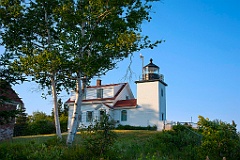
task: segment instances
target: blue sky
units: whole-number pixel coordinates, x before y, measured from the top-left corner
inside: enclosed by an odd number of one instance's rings
[[[133,70],[132,79],[123,79],[130,61],[129,58],[119,63],[117,68],[107,73],[102,79],[102,84],[125,82],[129,83],[136,97],[136,85],[134,81],[140,79],[142,62],[138,55],[141,53],[144,57],[144,61],[145,65],[149,63],[149,59],[153,57],[153,62],[160,67],[160,72],[165,75],[165,81],[168,85],[167,90],[167,119],[175,121],[191,121],[191,117],[194,122],[198,122],[198,114],[211,119],[219,119],[230,123],[233,119],[239,126],[236,128],[240,129],[240,47],[240,14],[239,10],[240,6],[240,1],[236,0],[165,0],[159,3],[154,3],[152,15],[153,19],[150,23],[145,22],[142,26],[143,30],[143,34],[148,35],[153,40],[162,39],[167,41],[152,50],[145,50],[138,53],[134,53],[133,62],[130,68]],[[52,107],[52,98],[49,96],[47,100],[41,99],[41,91],[35,83],[27,83],[22,85],[14,86],[15,89],[23,99],[28,113],[39,110],[50,114]],[[60,96],[63,100],[67,100],[69,96],[64,93]],[[95,84],[95,78],[91,84]]]

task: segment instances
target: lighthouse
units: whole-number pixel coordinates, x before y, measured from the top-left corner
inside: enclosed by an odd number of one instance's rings
[[[140,80],[134,82],[137,84],[137,100],[138,106],[143,109],[142,110],[145,114],[144,118],[143,118],[146,124],[151,126],[154,125],[160,126],[158,125],[166,120],[166,88],[167,84],[164,82],[164,78],[163,74],[160,74],[160,70],[159,66],[158,66],[153,63],[153,59],[150,59],[150,63],[145,66],[143,66],[142,71],[142,76]]]

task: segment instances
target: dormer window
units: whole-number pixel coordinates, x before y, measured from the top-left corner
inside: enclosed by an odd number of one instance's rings
[[[97,89],[97,98],[103,98],[103,89]]]

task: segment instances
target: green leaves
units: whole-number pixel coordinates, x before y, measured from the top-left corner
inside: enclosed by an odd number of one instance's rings
[[[6,49],[6,53],[15,55],[9,66],[15,71],[21,74],[29,76],[43,88],[55,88],[59,94],[63,89],[67,90],[76,88],[76,79],[80,80],[86,77],[88,82],[93,76],[99,76],[116,67],[117,63],[132,54],[142,49],[155,47],[162,41],[151,42],[147,36],[142,35],[141,24],[145,21],[151,21],[150,13],[151,5],[155,0],[148,1],[136,0],[112,0],[108,1],[102,0],[41,0],[20,1],[14,0],[3,0],[0,4],[0,35],[1,43]]]
[[[210,159],[219,159],[223,157],[227,157],[229,159],[234,159],[239,156],[238,151],[240,147],[240,141],[236,131],[236,127],[235,123],[231,124],[217,120],[211,121],[207,118],[203,118],[205,117],[199,116],[198,127],[199,125],[199,130],[203,135],[204,136],[202,144],[199,150],[199,152],[202,156],[202,158],[204,158],[208,155]]]

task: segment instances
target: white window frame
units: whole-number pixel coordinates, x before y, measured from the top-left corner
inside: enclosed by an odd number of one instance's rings
[[[103,89],[101,88],[99,89],[97,89],[97,96],[96,94],[97,98],[103,98]]]

